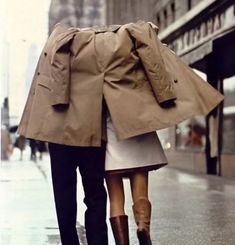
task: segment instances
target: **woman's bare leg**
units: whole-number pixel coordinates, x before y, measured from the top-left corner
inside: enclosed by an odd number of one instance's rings
[[[131,175],[130,180],[132,193],[133,203],[133,211],[135,219],[135,221],[137,225],[137,235],[139,242],[140,245],[152,245],[151,239],[150,236],[150,230],[151,208],[151,204],[148,199],[148,172],[135,172]]]
[[[111,174],[106,176],[106,181],[108,192],[110,203],[110,217],[120,216],[121,215],[125,215],[124,206],[125,198],[124,194],[123,181],[121,176],[117,174]]]
[[[148,172],[133,172],[130,177],[130,182],[132,195],[133,203],[134,203],[140,198],[144,198],[148,199]]]
[[[121,176],[112,174],[114,175],[108,175],[106,178],[106,182],[108,190],[109,197],[110,203],[110,222],[114,237],[116,245],[129,245],[129,232],[128,221],[128,217],[125,213],[124,206],[125,198],[124,194],[123,181]]]

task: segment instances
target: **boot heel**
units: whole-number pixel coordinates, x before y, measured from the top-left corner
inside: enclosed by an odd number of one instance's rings
[[[137,233],[137,237],[139,241],[139,245],[152,245],[152,244],[149,232],[148,232],[145,230],[139,230],[138,228]]]

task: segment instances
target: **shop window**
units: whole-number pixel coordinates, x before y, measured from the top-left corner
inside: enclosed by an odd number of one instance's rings
[[[170,134],[169,130],[171,129],[167,128],[166,129],[162,129],[157,131],[157,136],[158,134],[159,139],[164,150],[167,150],[171,148],[170,138]]]
[[[188,9],[189,11],[192,7],[192,2],[193,1],[189,0],[187,2],[188,7],[187,5]]]
[[[171,3],[171,8],[172,22],[176,21],[175,20],[175,3],[173,3],[175,2]]]
[[[168,23],[167,22],[167,10],[165,9],[163,13],[164,19],[164,27],[167,27]]]
[[[225,152],[229,152],[234,153],[235,151],[235,75],[234,77],[227,79],[225,79],[223,83],[224,87],[224,94],[225,98],[224,98],[223,119],[223,151]]]
[[[157,14],[156,17],[156,21],[159,28],[161,27],[161,21],[160,14]]]
[[[181,150],[198,151],[204,151],[205,149],[206,137],[205,139],[206,129],[206,124],[205,117],[203,116],[196,116],[192,118],[184,121],[176,126],[176,132],[175,130],[176,135],[175,138],[176,142],[176,148]],[[193,69],[197,74],[205,80],[207,76],[203,73],[195,69]]]
[[[202,116],[197,116],[193,118],[185,121],[181,123],[176,126],[176,148],[179,149],[186,150],[190,150],[203,151],[205,148],[205,130],[206,132],[205,123],[205,118]]]

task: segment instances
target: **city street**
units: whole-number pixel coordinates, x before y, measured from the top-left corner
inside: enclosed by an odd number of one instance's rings
[[[149,203],[137,200],[148,192],[151,210],[150,234],[153,245],[235,245],[235,58],[235,11],[235,0],[158,0],[144,1],[122,0],[78,0],[0,1],[0,78],[1,134],[0,191],[0,245],[62,245],[58,225],[52,184],[50,158],[46,142],[53,142],[55,168],[52,173],[59,181],[54,180],[60,221],[69,239],[77,231],[81,245],[87,245],[86,230],[96,243],[103,243],[94,235],[102,233],[94,228],[102,228],[101,216],[107,208],[107,219],[109,245],[116,245],[110,223],[109,198],[106,207],[104,203],[98,205],[103,208],[101,213],[95,204],[101,195],[98,180],[99,170],[96,164],[102,152],[78,151],[76,147],[68,148],[62,146],[98,146],[106,137],[109,158],[105,170],[118,170],[143,167],[152,168],[152,163],[157,164],[166,162],[161,146],[166,153],[169,165],[149,173],[149,179],[146,185],[146,175],[131,176],[132,193],[129,179],[124,177],[125,203],[125,213],[128,217],[128,224],[130,245],[139,245],[133,207],[132,192],[135,202],[134,208],[137,224],[143,206],[147,213],[144,222],[149,222]],[[77,220],[73,219],[74,229],[70,229],[68,216],[74,213],[75,201],[74,187],[76,171],[67,174],[70,164],[56,168],[64,157],[70,162],[77,154],[81,164],[77,172]],[[119,202],[123,204],[118,178],[110,180],[110,195],[112,202],[112,216],[120,215]],[[93,173],[92,178],[82,178],[87,192],[85,203],[96,208],[86,216],[96,223],[85,227],[85,214],[84,192],[80,174]],[[126,218],[112,221],[116,240],[119,235],[126,237]],[[120,146],[116,139],[125,141]],[[160,143],[155,138],[157,132]]]
[[[151,232],[153,245],[235,245],[235,179],[229,179],[213,176],[197,175],[172,169],[166,167],[156,172],[151,172],[150,177],[150,199],[152,203],[152,219]],[[50,174],[50,169],[49,156],[45,155],[43,159],[35,162],[29,160],[29,149],[27,148],[24,153],[23,160],[19,161],[20,155],[17,148],[9,161],[2,161],[0,168],[0,245],[44,245],[48,244],[52,245],[59,244],[59,233],[56,220]],[[126,211],[129,217],[130,223],[130,245],[138,245],[135,232],[136,228],[133,217],[129,183],[126,179],[125,183],[126,195]],[[78,187],[78,231],[82,240],[82,244],[86,244],[85,239],[84,221],[83,214],[85,207],[82,202],[83,196],[83,192],[79,178]],[[113,238],[109,225],[109,244],[115,245]]]

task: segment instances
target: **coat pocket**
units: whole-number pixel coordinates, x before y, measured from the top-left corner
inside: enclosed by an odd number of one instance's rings
[[[51,82],[51,78],[47,76],[43,75],[38,75],[37,84],[39,86],[45,87],[46,88],[50,90],[51,90],[51,85],[52,87]]]

